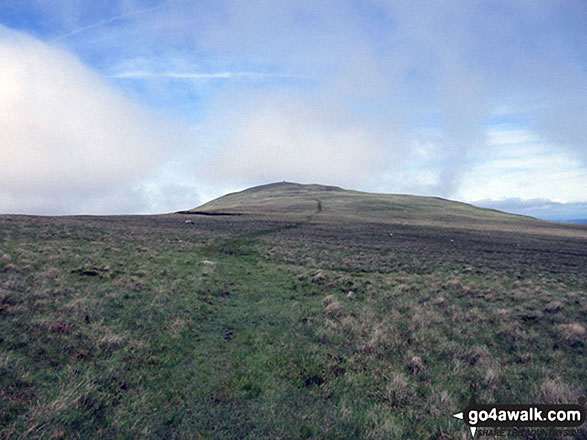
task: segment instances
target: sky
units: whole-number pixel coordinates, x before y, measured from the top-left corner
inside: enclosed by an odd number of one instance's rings
[[[540,1],[536,0],[278,0],[107,0],[96,2],[81,0],[1,0],[0,23],[0,212],[50,215],[75,214],[161,213],[189,209],[227,192],[276,181],[330,184],[363,191],[437,196],[554,220],[587,219],[587,3],[583,0]]]

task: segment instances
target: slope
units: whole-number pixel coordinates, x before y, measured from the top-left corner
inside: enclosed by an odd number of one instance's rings
[[[370,193],[344,189],[334,186],[282,182],[258,186],[223,196],[184,213],[217,214],[241,214],[275,216],[306,216],[320,212],[320,219],[325,220],[339,220],[350,221],[355,220],[375,222],[421,224],[452,224],[471,225],[477,227],[505,226],[518,228],[545,227],[551,224],[528,217],[510,214],[490,209],[480,208],[468,204],[435,197]]]

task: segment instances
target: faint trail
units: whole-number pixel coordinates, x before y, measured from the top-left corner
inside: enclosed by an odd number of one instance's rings
[[[219,244],[220,247],[219,252],[230,255],[235,254],[236,252],[235,248],[241,248],[252,243],[257,238],[270,234],[298,228],[311,221],[319,214],[322,212],[322,204],[319,199],[315,199],[317,203],[316,207],[316,211],[299,221],[281,226],[248,233],[239,234],[230,238],[221,240]]]
[[[317,215],[322,212],[322,204],[320,200],[316,199],[317,204],[316,211],[298,222],[274,228],[258,231],[251,233],[247,234],[243,234],[243,236],[257,237],[265,235],[276,232],[280,232],[285,230],[294,229],[299,227],[309,222]]]

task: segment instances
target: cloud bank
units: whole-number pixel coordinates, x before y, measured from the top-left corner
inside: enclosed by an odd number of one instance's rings
[[[140,212],[149,208],[133,188],[141,179],[153,174],[175,147],[170,141],[174,132],[172,126],[161,123],[151,114],[123,96],[71,54],[0,26],[0,153],[3,163],[0,179],[0,206],[3,212],[59,214],[64,213]]]
[[[465,185],[471,186],[473,164],[488,149],[491,126],[505,121],[529,131],[550,148],[566,153],[586,166],[587,95],[585,67],[587,32],[584,26],[587,10],[579,0],[548,5],[527,1],[501,3],[459,0],[417,2],[377,0],[361,3],[342,1],[305,2],[287,1],[280,2],[254,1],[248,2],[228,1],[192,4],[178,2],[164,13],[170,30],[158,20],[160,33],[180,40],[200,53],[214,55],[214,60],[221,59],[232,68],[252,64],[259,68],[288,73],[299,79],[273,84],[270,90],[243,85],[250,93],[234,93],[222,112],[227,121],[225,128],[232,136],[219,145],[230,144],[231,148],[219,148],[218,161],[224,161],[226,169],[238,171],[236,179],[267,180],[269,164],[279,166],[279,158],[292,160],[286,171],[314,182],[326,178],[345,183],[350,173],[345,166],[324,171],[308,158],[309,144],[314,155],[332,155],[332,164],[356,161],[355,174],[381,177],[357,182],[362,189],[376,188],[390,192],[403,190],[456,197]],[[322,121],[343,114],[349,115],[344,125],[353,128],[353,135],[332,136],[333,125]],[[511,182],[510,195],[533,184],[541,185],[532,175],[532,182]],[[300,157],[294,159],[291,132],[297,132],[306,143],[296,146]],[[202,126],[216,126],[216,116],[202,120]],[[380,161],[356,160],[359,149],[366,158],[378,157]],[[419,147],[426,144],[427,157],[422,157]],[[264,104],[269,100],[275,104],[271,113]],[[314,115],[315,102],[320,102],[320,115]],[[485,182],[476,181],[475,188],[483,188]]]
[[[268,93],[263,95],[255,94],[254,99],[243,99],[237,110],[231,107],[232,113],[218,107],[205,129],[213,128],[208,135],[214,139],[214,152],[205,166],[201,177],[211,182],[235,181],[242,185],[283,180],[306,182],[333,183],[354,187],[368,182],[373,174],[385,170],[392,160],[389,149],[397,140],[392,132],[386,133],[371,121],[361,121],[350,111],[345,111],[342,106],[335,107],[311,97],[292,96],[285,94]],[[232,100],[228,100],[224,105],[231,105]]]

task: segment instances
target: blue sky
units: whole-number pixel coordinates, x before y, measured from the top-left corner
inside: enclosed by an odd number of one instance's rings
[[[339,0],[156,1],[4,0],[0,12],[0,152],[5,162],[0,173],[0,212],[43,214],[90,213],[153,213],[188,209],[224,193],[271,181],[333,184],[366,191],[435,195],[557,220],[587,218],[587,4],[582,0],[540,1],[439,1]]]

